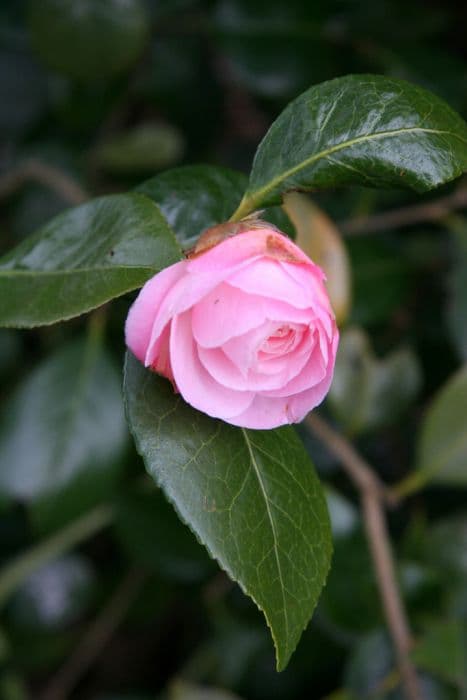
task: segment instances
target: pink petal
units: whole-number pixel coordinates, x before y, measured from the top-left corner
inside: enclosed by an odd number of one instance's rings
[[[233,425],[253,429],[268,429],[277,427],[291,422],[288,411],[288,398],[272,398],[256,395],[250,406],[241,413],[237,415],[230,417],[229,422]]]
[[[300,373],[276,390],[267,392],[267,396],[276,397],[280,397],[291,396],[309,389],[319,384],[327,376],[327,369],[320,351],[319,345],[316,345],[313,352],[302,369]]]
[[[153,345],[171,318],[176,315],[184,312],[199,302],[224,281],[225,273],[223,268],[196,271],[192,274],[188,272],[193,261],[183,261],[185,267],[185,275],[181,277],[168,293],[154,322],[148,349],[149,356],[151,354]],[[244,259],[233,269],[238,270],[249,266],[250,261]]]
[[[274,259],[278,251],[283,250],[284,254],[308,264],[313,264],[302,250],[287,237],[272,227],[256,228],[226,239],[217,245],[189,261],[189,271],[197,274],[215,269],[231,270],[244,260],[251,260],[256,257],[267,257]]]
[[[281,262],[281,266],[288,276],[294,280],[302,289],[305,296],[314,312],[322,322],[330,339],[332,335],[332,331],[331,320],[335,317],[331,307],[328,294],[321,276],[308,267]],[[321,272],[320,268],[317,269]]]
[[[313,306],[313,298],[307,291],[308,287],[304,286],[301,280],[297,281],[292,276],[288,275],[282,267],[283,263],[267,258],[263,258],[254,261],[246,268],[234,273],[228,278],[228,282],[231,286],[239,288],[245,292],[284,302],[299,309],[305,309]],[[306,267],[297,264],[296,267]]]
[[[299,373],[308,360],[307,355],[291,359],[286,357],[274,359],[275,365],[274,371],[267,374],[253,370],[243,373],[238,368],[225,354],[221,348],[205,348],[198,346],[199,359],[205,368],[217,382],[231,389],[246,390],[257,392],[277,389],[287,384],[294,375]]]
[[[250,296],[224,283],[219,285],[195,306],[193,310],[192,323],[194,337],[199,344],[208,348],[218,347],[231,337],[241,335],[259,325],[264,319],[264,308],[266,300],[259,297],[255,300]]]
[[[150,340],[153,324],[165,297],[171,288],[184,274],[185,261],[181,261],[163,270],[146,282],[130,309],[125,326],[126,344],[137,358],[142,362],[144,362]]]
[[[230,417],[245,410],[251,402],[254,396],[253,391],[236,391],[225,387],[215,381],[202,365],[197,354],[197,347],[192,335],[191,322],[191,312],[189,311],[173,318],[171,327],[170,350],[171,363],[174,377],[177,387],[183,397],[189,404],[213,417],[220,418],[230,422]]]

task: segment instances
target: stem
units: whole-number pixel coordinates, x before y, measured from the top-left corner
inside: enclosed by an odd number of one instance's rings
[[[88,199],[87,193],[67,174],[55,167],[35,159],[31,159],[25,161],[9,172],[0,177],[0,200],[9,197],[29,181],[33,181],[46,186],[53,190],[71,204],[76,205],[83,203]]]
[[[405,694],[408,700],[419,700],[423,698],[415,668],[410,658],[410,651],[413,645],[407,617],[400,592],[398,588],[394,562],[387,527],[381,502],[372,494],[368,491],[361,494],[364,523],[386,620],[394,646],[398,665]]]
[[[131,570],[123,579],[106,605],[84,634],[73,654],[69,657],[58,671],[42,694],[41,700],[67,700],[83,675],[87,672],[122,622],[130,607],[136,598],[145,580],[144,574],[138,570]]]
[[[415,668],[412,663],[409,654],[412,642],[407,616],[398,587],[394,562],[383,507],[383,502],[393,505],[395,501],[393,496],[378,478],[369,464],[363,459],[349,442],[315,413],[311,413],[306,419],[306,423],[317,436],[339,460],[359,491],[362,505],[364,523],[386,621],[392,639],[403,688],[407,700],[423,700],[423,698]]]
[[[0,607],[6,602],[8,598],[14,591],[31,573],[51,560],[68,551],[81,542],[87,539],[110,523],[114,514],[112,506],[108,504],[103,504],[96,507],[46,540],[22,553],[0,570]]]
[[[305,423],[328,448],[342,464],[353,481],[360,491],[373,491],[378,498],[386,502],[390,507],[398,504],[395,496],[378,477],[372,468],[355,449],[351,443],[335,430],[314,411],[305,418]]]
[[[452,211],[467,207],[467,187],[463,184],[451,194],[423,204],[408,206],[370,216],[354,218],[337,224],[340,231],[344,234],[350,235],[372,233],[428,222],[437,222],[447,217]]]
[[[255,210],[255,206],[254,199],[247,197],[243,197],[236,211],[230,217],[229,221],[234,222],[239,221]]]

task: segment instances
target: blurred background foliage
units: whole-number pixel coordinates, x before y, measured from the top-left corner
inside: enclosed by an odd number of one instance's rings
[[[4,700],[81,698],[85,700],[265,700],[401,698],[355,494],[333,458],[304,426],[299,430],[327,486],[335,540],[333,567],[321,603],[286,672],[275,673],[272,645],[257,609],[218,570],[145,475],[125,428],[121,398],[122,327],[130,299],[120,298],[89,324],[86,318],[29,332],[0,331],[1,420],[0,426],[0,594],[0,697]],[[349,72],[373,72],[405,78],[431,89],[467,116],[467,5],[449,0],[407,3],[398,0],[45,0],[1,0],[0,9],[0,244],[2,253],[88,192],[92,195],[128,190],[170,166],[200,162],[248,171],[255,148],[266,129],[289,100],[311,85]],[[316,194],[305,213],[314,224],[304,228],[302,211],[286,203],[302,245],[331,263],[333,280],[347,279],[339,288],[343,334],[333,388],[323,410],[331,421],[353,441],[386,481],[408,496],[389,516],[400,582],[417,640],[413,658],[421,672],[426,699],[440,700],[467,697],[467,430],[467,369],[467,218],[460,205],[393,220],[384,212],[454,196],[467,207],[464,185],[456,183],[422,199],[406,192],[354,189]]]

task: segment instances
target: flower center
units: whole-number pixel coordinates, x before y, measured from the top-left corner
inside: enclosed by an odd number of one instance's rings
[[[302,335],[295,326],[284,324],[275,329],[262,343],[258,352],[258,359],[265,360],[288,353],[296,346]]]

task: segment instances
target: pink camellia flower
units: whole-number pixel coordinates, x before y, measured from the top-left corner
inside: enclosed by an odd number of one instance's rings
[[[145,366],[169,379],[187,402],[204,413],[238,426],[257,429],[266,429],[299,421],[325,397],[331,383],[338,341],[338,331],[323,280],[325,274],[294,243],[270,224],[257,220],[246,220],[237,225],[222,225],[209,230],[203,235],[191,256],[163,270],[146,283],[130,310],[126,324],[126,341],[129,348]]]

